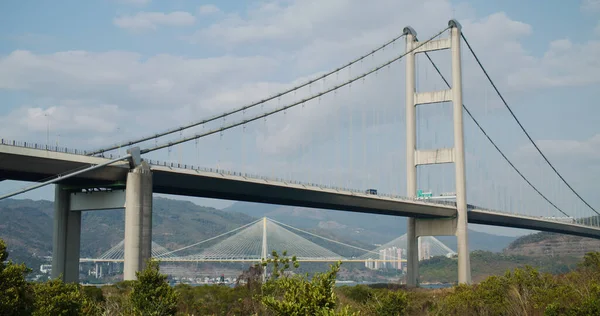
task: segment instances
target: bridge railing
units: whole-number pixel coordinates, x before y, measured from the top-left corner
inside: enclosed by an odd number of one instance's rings
[[[333,190],[342,193],[351,193],[355,195],[361,195],[375,198],[380,197],[384,197],[397,200],[418,202],[456,207],[456,201],[432,200],[427,200],[391,194],[381,193],[374,195],[365,193],[365,191],[349,188],[319,184],[308,182],[304,182],[276,177],[273,178],[251,173],[243,172],[239,172],[216,168],[209,168],[196,166],[192,165],[154,160],[145,160],[151,165],[173,168],[191,170],[210,173],[216,173],[221,175],[236,176],[254,180],[259,180],[283,183],[286,185],[290,184],[327,190]],[[467,204],[467,209],[470,210],[476,209],[484,211],[527,217],[534,219],[541,219],[560,222],[564,222],[563,220],[550,218],[543,216],[538,216],[528,215],[502,210],[498,210]],[[597,226],[595,225],[587,225],[581,220],[575,218],[573,224],[588,226]]]
[[[65,153],[79,155],[87,155],[87,151],[83,150],[65,147],[48,145],[49,144],[40,144],[33,142],[20,141],[4,139],[0,139],[0,144],[5,145],[17,147],[34,149],[43,150],[54,152]],[[98,157],[108,158],[110,159],[117,158],[110,154],[108,155],[98,155]]]
[[[146,161],[151,165],[213,173],[217,173],[222,175],[235,176],[256,180],[276,182],[287,184],[300,185],[306,187],[318,188],[324,190],[333,190],[342,193],[349,193],[367,196],[375,198],[380,197],[384,197],[397,200],[418,202],[456,207],[456,202],[452,201],[436,200],[426,200],[398,195],[383,193],[379,193],[375,195],[368,194],[361,190],[348,188],[293,180],[281,178],[273,178],[250,173],[233,171],[216,168],[210,168],[194,166],[189,164],[185,164],[169,162],[147,159]],[[0,144],[4,145],[42,150],[79,155],[87,155],[87,151],[70,148],[37,143],[4,139],[0,139]],[[467,205],[469,210],[473,209],[506,214],[516,215],[533,218],[541,218],[561,222],[565,222],[562,220],[549,218],[541,216],[522,215],[514,212],[492,209],[471,205]],[[589,226],[599,226],[600,222],[589,225],[586,225],[582,219],[574,218],[574,224]],[[106,155],[102,154],[96,157],[109,158],[117,158],[110,154]]]
[[[456,202],[452,201],[434,200],[426,200],[385,193],[369,194],[362,190],[314,183],[287,179],[277,177],[273,178],[251,173],[226,170],[225,169],[201,167],[187,164],[169,162],[147,159],[146,161],[151,165],[172,168],[191,170],[210,173],[216,173],[221,175],[236,176],[248,179],[276,182],[282,183],[286,185],[291,184],[307,187],[318,188],[322,190],[331,190],[343,193],[351,193],[357,195],[362,195],[375,198],[380,197],[384,197],[397,200],[410,201],[432,204],[450,206],[456,207]]]

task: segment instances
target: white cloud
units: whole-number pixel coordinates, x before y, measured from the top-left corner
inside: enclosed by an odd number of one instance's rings
[[[574,139],[546,140],[537,140],[536,144],[571,186],[590,203],[597,208],[600,204],[600,198],[597,193],[595,184],[600,176],[600,168],[597,163],[600,159],[600,133],[586,139],[578,140]],[[541,187],[542,191],[566,210],[570,214],[591,214],[589,209],[570,191],[554,173],[531,144],[517,148],[515,161],[530,179],[533,179],[536,186]]]
[[[452,15],[452,7],[448,0],[407,1],[382,0],[377,7],[362,1],[332,0],[325,5],[320,1],[271,1],[252,7],[248,14],[228,16],[197,33],[194,38],[211,38],[210,44],[220,45],[258,44],[265,49],[258,57],[185,58],[171,55],[158,55],[147,58],[132,52],[104,52],[68,51],[51,54],[37,54],[27,51],[15,51],[0,59],[0,88],[23,91],[57,99],[91,99],[119,105],[121,110],[140,108],[166,108],[185,117],[201,117],[227,108],[236,107],[272,94],[298,80],[338,66],[395,36],[407,25],[413,25],[422,40],[443,27]],[[467,7],[461,21],[466,35],[501,89],[568,85],[594,82],[600,77],[597,62],[583,53],[594,46],[594,42],[580,44],[564,39],[553,42],[545,55],[540,58],[530,56],[520,43],[533,32],[531,25],[511,19],[502,12],[477,19]],[[143,12],[123,19],[123,24],[135,29],[155,28],[159,25],[177,25],[169,14]],[[383,89],[398,90],[404,83],[401,75],[395,82],[363,89],[362,95],[353,97],[359,102],[369,95],[383,104],[393,105],[394,99],[403,99],[403,91],[378,94]],[[318,120],[293,119],[294,115],[288,115],[296,126],[277,136],[278,142],[287,141],[285,135],[297,134],[287,139],[297,140],[315,125],[318,130],[328,127]],[[403,51],[405,46],[400,42],[377,57],[351,69],[343,78],[367,69]],[[465,62],[464,80],[472,91],[485,83],[473,74],[480,72],[472,62]],[[440,53],[434,56],[440,65],[446,64],[447,56]],[[295,97],[309,95],[310,91],[303,91]],[[567,67],[566,60],[575,60]],[[192,18],[185,23],[194,23]],[[518,70],[528,67],[528,71]]]
[[[158,131],[259,100],[330,69],[335,68],[397,35],[406,24],[414,26],[422,41],[445,26],[452,13],[452,7],[447,0],[407,1],[381,0],[376,7],[363,1],[333,1],[270,2],[254,7],[248,14],[230,15],[193,35],[195,40],[203,40],[218,49],[220,45],[228,47],[233,53],[214,58],[187,58],[171,55],[144,56],[131,52],[104,52],[68,51],[49,54],[39,54],[28,51],[14,51],[0,59],[0,89],[16,91],[51,99],[55,101],[23,106],[2,122],[7,130],[20,131],[19,139],[28,139],[27,133],[43,133],[44,121],[39,118],[31,118],[32,125],[25,125],[19,117],[32,117],[55,106],[63,106],[61,114],[70,111],[74,116],[63,116],[78,123],[73,125],[92,134],[96,130],[94,142],[79,143],[85,147]],[[550,44],[547,52],[541,57],[532,56],[521,44],[535,33],[531,26],[500,13],[480,18],[467,8],[459,18],[470,42],[503,92],[520,89],[526,85],[541,88],[593,82],[598,78],[597,64],[582,53],[594,43],[574,43],[567,39],[560,39]],[[251,127],[252,151],[264,150],[270,158],[257,162],[264,169],[272,167],[275,161],[288,163],[280,157],[297,157],[298,151],[340,136],[347,143],[348,134],[324,137],[342,129],[348,121],[336,119],[340,112],[346,118],[350,114],[344,109],[355,108],[354,118],[363,116],[362,109],[377,108],[389,128],[391,119],[400,120],[404,96],[403,67],[400,63],[327,97],[269,119],[264,125],[256,124]],[[270,102],[265,108],[274,108],[313,94],[320,89],[338,84],[348,77],[365,71],[403,52],[405,45],[401,42],[337,76],[284,98]],[[464,81],[469,92],[475,94],[484,85],[480,72],[464,50]],[[447,54],[435,52],[434,56],[447,75],[449,71]],[[402,133],[401,127],[394,135],[383,139],[398,146]],[[82,100],[77,107],[59,102],[67,99]],[[226,146],[237,147],[240,138],[230,137]],[[247,47],[257,48],[248,58],[235,56],[248,52]],[[374,129],[370,135],[376,138],[389,133]],[[116,126],[129,129],[122,135],[115,135]],[[470,99],[468,104],[471,109],[481,104]],[[353,129],[361,132],[360,120],[356,120]],[[573,68],[563,66],[563,62],[572,59]],[[220,148],[223,144],[211,144],[203,148]],[[433,72],[429,72],[429,85],[433,87]],[[106,107],[106,111],[89,111],[98,107]],[[373,125],[373,117],[368,117],[367,123]],[[141,22],[137,28],[149,28]],[[79,117],[87,112],[92,114],[88,117]],[[526,72],[519,69],[527,67],[532,70]],[[540,75],[551,83],[540,81]],[[102,116],[104,112],[117,115]],[[161,23],[152,22],[155,28]]]
[[[520,70],[508,75],[508,80],[514,89],[548,88],[559,87],[578,86],[596,84],[600,81],[600,63],[596,57],[600,54],[600,41],[591,40],[581,44],[575,44],[566,39],[551,42],[549,50],[540,58],[533,59],[528,63],[522,66]]]
[[[536,141],[536,143],[544,153],[559,158],[567,158],[588,159],[596,161],[600,158],[600,134],[596,134],[588,139],[582,140],[542,140]],[[538,155],[532,144],[519,148],[519,152],[524,155]]]
[[[228,57],[196,59],[163,54],[144,59],[139,54],[128,52],[111,52],[97,53],[82,51],[69,51],[43,55],[38,55],[28,51],[15,51],[0,59],[0,89],[25,91],[55,98],[71,98],[112,99],[119,102],[135,101],[144,102],[144,106],[163,106],[167,104],[180,106],[187,103],[197,103],[206,98],[202,96],[211,91],[218,93],[255,79],[266,73],[276,65],[276,61],[265,57]],[[211,106],[198,103],[200,108],[216,110]]]
[[[152,1],[150,0],[116,0],[119,2],[133,5],[137,5],[141,6],[149,4]]]
[[[582,0],[581,5],[580,7],[583,12],[600,12],[600,0]]]
[[[195,24],[195,17],[188,12],[178,11],[169,13],[155,12],[140,12],[134,15],[127,15],[114,18],[113,23],[118,27],[134,31],[155,30],[160,26],[189,26]]]
[[[206,4],[208,5],[203,5],[198,8],[198,13],[201,15],[207,15],[216,13],[220,12],[220,9],[216,6],[212,4]]]
[[[62,135],[63,141],[71,136],[78,135],[88,139],[90,144],[94,144],[98,134],[114,133],[117,128],[117,123],[122,119],[124,114],[117,105],[100,103],[87,100],[65,100],[56,102],[48,102],[40,101],[44,105],[18,107],[5,116],[0,118],[0,134],[9,139],[38,140],[45,139],[47,131],[51,133],[52,144],[58,135]],[[23,131],[29,132],[29,138],[23,138]]]
[[[418,23],[420,17],[428,15],[427,21],[435,21],[437,17],[441,21],[447,21],[451,15],[451,7],[447,0],[429,0],[418,3],[411,1],[382,0],[375,6],[363,1],[334,0],[325,2],[316,0],[308,1],[268,1],[252,7],[244,17],[237,14],[233,14],[207,28],[201,30],[194,35],[192,39],[199,40],[206,38],[213,39],[226,44],[240,44],[259,41],[272,41],[276,40],[280,43],[297,42],[301,44],[305,42],[324,38],[335,41],[348,40],[356,36],[376,30],[382,31],[387,35],[396,33],[401,31],[403,26],[411,22],[425,25],[426,23]]]

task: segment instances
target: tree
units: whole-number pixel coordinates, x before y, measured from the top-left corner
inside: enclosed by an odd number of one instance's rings
[[[62,316],[73,315],[80,315],[85,302],[85,300],[80,288],[79,284],[71,283],[65,283],[60,279],[54,279],[43,283],[37,283],[34,285],[35,299],[35,310],[33,314],[34,316],[51,315],[58,315]]]
[[[24,264],[15,264],[10,261],[6,261],[8,258],[8,253],[6,243],[0,238],[0,311],[2,311],[2,315],[26,315],[31,313],[33,305],[33,296],[31,288],[24,278],[32,270],[27,268]]]
[[[588,269],[595,272],[600,272],[600,252],[589,252],[584,255],[583,261],[580,265],[581,268]]]
[[[296,269],[300,266],[294,256],[291,260],[286,257],[286,252],[282,253],[284,257],[280,258],[276,252],[272,253],[273,258],[262,262],[264,266],[272,265],[271,278],[263,286],[264,295],[262,301],[268,311],[276,315],[349,315],[347,307],[339,313],[335,313],[337,297],[333,290],[337,273],[339,270],[341,262],[335,264],[330,266],[330,270],[324,273],[317,273],[308,281],[308,275],[289,275],[285,273],[290,266],[290,261]]]
[[[386,316],[405,315],[408,305],[408,300],[407,296],[405,292],[401,291],[386,290],[381,294],[373,298],[377,300],[376,307],[376,314],[382,316]]]
[[[136,273],[137,280],[132,283],[133,290],[130,295],[130,299],[132,304],[133,313],[137,315],[173,315],[177,312],[178,296],[176,292],[167,282],[167,276],[159,273],[159,264],[157,261],[149,260],[145,269]]]

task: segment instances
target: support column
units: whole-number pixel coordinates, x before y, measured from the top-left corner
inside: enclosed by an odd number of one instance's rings
[[[143,268],[149,252],[147,248],[151,243],[151,217],[152,175],[149,166],[144,161],[141,164],[129,172],[127,176],[126,189],[125,216],[124,262],[124,280],[136,280],[135,273]],[[144,223],[150,224],[144,229]]]
[[[460,48],[461,26],[456,20],[452,20],[448,22],[451,29],[452,80],[452,91],[454,131],[455,169],[457,217],[457,227],[456,231],[457,241],[458,263],[458,283],[471,284],[471,275],[467,225],[468,220],[467,215],[466,180],[463,120],[462,93],[461,49]]]
[[[55,278],[62,277],[64,280],[66,245],[66,236],[69,200],[69,193],[63,189],[62,185],[56,184],[55,189],[53,227],[53,245],[52,268],[51,278]]]
[[[417,187],[417,171],[415,162],[416,140],[416,109],[414,100],[415,88],[415,54],[412,52],[406,55],[406,89],[405,93],[406,121],[406,137],[407,197],[416,197]],[[418,255],[417,238],[415,224],[415,218],[408,218],[407,225],[407,277],[406,281],[408,286],[416,286],[418,277]],[[406,37],[406,51],[411,51],[415,42],[416,44],[416,33],[411,27],[407,27],[403,30]]]
[[[79,270],[80,248],[81,224],[81,212],[77,211],[69,211],[68,213],[66,237],[65,269],[64,278],[64,282],[79,282]]]
[[[79,282],[79,277],[80,238],[81,224],[81,212],[70,212],[70,192],[64,189],[64,186],[57,184],[55,188],[53,239],[52,271],[51,278],[60,278],[66,282]]]
[[[143,183],[142,200],[142,240],[141,238],[142,246],[141,250],[142,260],[142,264],[141,268],[144,269],[146,264],[148,260],[152,258],[152,200],[153,196],[152,185],[152,179],[151,175],[145,179]],[[149,167],[147,172],[150,172]],[[146,162],[142,163],[146,165]]]

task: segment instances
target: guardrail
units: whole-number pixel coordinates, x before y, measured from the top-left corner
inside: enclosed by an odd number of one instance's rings
[[[373,198],[382,197],[399,200],[423,203],[456,207],[456,202],[451,201],[429,200],[425,200],[417,198],[411,198],[403,196],[383,193],[376,194],[368,194],[364,191],[355,189],[321,184],[309,182],[304,182],[277,177],[273,178],[250,173],[233,171],[216,168],[212,168],[200,167],[187,164],[176,163],[147,159],[146,160],[150,165],[181,169],[220,174],[220,175],[235,176],[253,180],[261,180],[269,182],[278,182],[286,185],[290,184],[321,189],[322,190],[332,190],[340,192],[347,192]]]
[[[66,147],[54,146],[50,145],[38,144],[33,142],[17,141],[16,140],[0,139],[0,144],[3,145],[26,148],[34,149],[43,150],[54,152],[65,153],[79,155],[87,155],[87,150],[80,150]],[[112,159],[118,157],[110,154],[108,155],[99,155],[95,157],[107,158]]]
[[[361,190],[347,188],[293,180],[281,178],[273,178],[250,173],[232,171],[216,168],[211,168],[195,166],[188,164],[175,163],[149,159],[144,159],[151,165],[190,170],[213,173],[217,173],[221,175],[236,176],[256,180],[260,180],[298,185],[326,190],[334,190],[340,192],[348,192],[374,198],[379,197],[384,197],[396,200],[415,202],[456,207],[456,202],[452,201],[433,200],[420,198],[413,198],[399,195],[380,193],[376,195],[368,194]],[[14,140],[0,139],[0,144],[4,145],[43,150],[80,155],[87,155],[87,151],[64,147],[43,145],[32,142],[16,141]],[[485,211],[511,215],[515,215],[537,219],[541,219],[565,223],[558,219],[550,219],[543,216],[536,216],[513,213],[506,211],[486,208],[468,204],[467,206],[468,210],[477,209]],[[600,227],[600,219],[588,224],[583,223],[586,218],[575,218],[575,224],[594,227]],[[99,157],[113,159],[113,154],[106,155],[102,154],[94,157]]]

